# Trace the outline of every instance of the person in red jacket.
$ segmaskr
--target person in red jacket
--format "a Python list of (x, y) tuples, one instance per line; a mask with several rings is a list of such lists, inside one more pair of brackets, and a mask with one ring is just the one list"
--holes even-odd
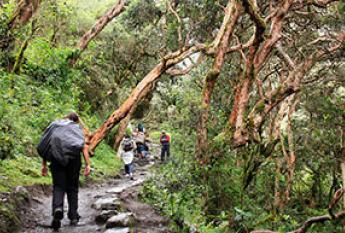
[(165, 157), (168, 158), (170, 157), (170, 136), (164, 131), (163, 130), (160, 136), (160, 142), (162, 146), (161, 151), (161, 161), (163, 162), (165, 161)]

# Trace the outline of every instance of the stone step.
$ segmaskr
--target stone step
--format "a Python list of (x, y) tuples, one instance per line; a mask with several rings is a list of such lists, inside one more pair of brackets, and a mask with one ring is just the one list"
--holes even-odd
[(134, 221), (135, 221), (132, 213), (128, 212), (126, 213), (119, 213), (119, 214), (112, 217), (107, 220), (106, 224), (106, 228), (126, 227), (128, 227), (134, 225)]

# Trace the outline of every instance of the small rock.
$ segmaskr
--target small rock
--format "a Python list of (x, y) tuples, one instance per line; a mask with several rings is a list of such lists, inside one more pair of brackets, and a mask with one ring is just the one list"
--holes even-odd
[(95, 219), (96, 223), (101, 224), (107, 223), (105, 222), (111, 217), (118, 214), (119, 213), (115, 210), (104, 210), (98, 215), (97, 215)]
[(121, 210), (121, 204), (118, 198), (102, 198), (104, 199), (99, 199), (94, 203), (91, 206), (91, 208), (93, 208), (97, 210)]
[(109, 229), (104, 232), (105, 233), (128, 233), (130, 232), (130, 228), (112, 228), (114, 229)]
[(117, 194), (123, 192), (126, 188), (127, 187), (123, 187), (119, 186), (121, 187), (117, 187), (107, 190), (106, 193), (113, 193)]
[(21, 186), (17, 186), (15, 189), (15, 193), (17, 197), (21, 198), (22, 200), (29, 201), (30, 199), (30, 195), (28, 191), (25, 187)]
[(108, 219), (106, 224), (106, 228), (124, 227), (127, 227), (133, 224), (134, 220), (132, 213), (121, 213), (119, 214), (114, 216)]
[(140, 178), (136, 180), (131, 183), (131, 185), (132, 187), (138, 185), (142, 184), (145, 180), (146, 179), (142, 179)]

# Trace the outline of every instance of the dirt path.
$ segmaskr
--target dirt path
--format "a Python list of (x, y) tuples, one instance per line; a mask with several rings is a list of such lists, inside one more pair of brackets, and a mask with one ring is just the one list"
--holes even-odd
[[(118, 233), (134, 232), (147, 233), (165, 233), (172, 232), (167, 228), (168, 220), (158, 215), (151, 206), (140, 202), (138, 199), (138, 192), (141, 185), (150, 175), (149, 169), (152, 164), (148, 163), (144, 166), (141, 161), (141, 165), (135, 164), (134, 182), (126, 177), (120, 177), (102, 184), (96, 184), (91, 187), (81, 188), (79, 192), (79, 214), (82, 216), (80, 225), (75, 227), (69, 226), (69, 222), (65, 215), (60, 232), (65, 233), (90, 233), (95, 232)], [(51, 220), (51, 196), (43, 196), (33, 200), (32, 208), (25, 225), (20, 232), (25, 233), (49, 233), (53, 230), (48, 227)], [(65, 213), (67, 212), (66, 205), (67, 201), (65, 199)]]

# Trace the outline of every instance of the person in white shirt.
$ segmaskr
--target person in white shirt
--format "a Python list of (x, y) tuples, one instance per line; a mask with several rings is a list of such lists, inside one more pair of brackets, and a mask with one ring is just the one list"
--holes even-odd
[(122, 142), (121, 143), (120, 152), (119, 154), (124, 163), (125, 175), (126, 176), (130, 176), (130, 177), (133, 181), (133, 166), (134, 152), (133, 152), (136, 148), (135, 144), (132, 140), (129, 135), (125, 135), (125, 136)]

